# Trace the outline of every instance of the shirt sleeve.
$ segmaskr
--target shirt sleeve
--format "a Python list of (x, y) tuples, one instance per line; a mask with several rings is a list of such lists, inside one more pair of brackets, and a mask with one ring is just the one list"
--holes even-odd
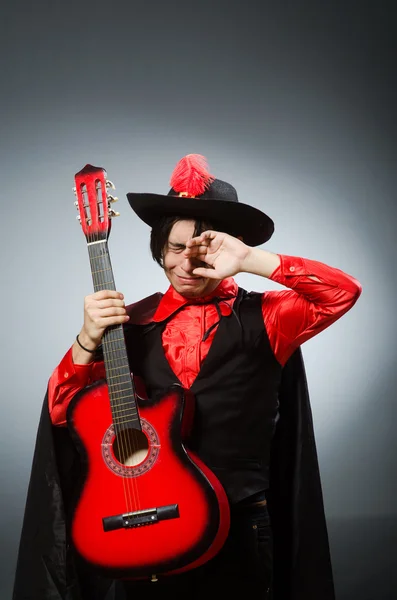
[(271, 275), (270, 279), (289, 288), (289, 290), (264, 292), (262, 299), (262, 309), (265, 325), (273, 351), (279, 363), (283, 365), (298, 346), (327, 328), (353, 307), (360, 295), (362, 290), (361, 284), (353, 277), (338, 269), (317, 261), (304, 258), (280, 255), (280, 264)]
[(86, 365), (81, 365), (73, 363), (72, 354), (72, 348), (70, 348), (60, 362), (51, 375), (48, 384), (48, 401), (50, 417), (53, 425), (62, 426), (66, 426), (66, 414), (68, 405), (76, 393), (91, 383), (105, 377), (105, 370), (103, 361), (93, 362)]

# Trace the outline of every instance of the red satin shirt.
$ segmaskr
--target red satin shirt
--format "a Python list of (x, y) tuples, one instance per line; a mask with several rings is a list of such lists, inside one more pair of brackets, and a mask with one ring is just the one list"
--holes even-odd
[[(281, 262), (269, 278), (291, 289), (276, 291), (267, 291), (262, 294), (262, 311), (265, 327), (276, 359), (283, 366), (297, 347), (335, 322), (354, 305), (361, 293), (361, 285), (356, 279), (340, 270), (312, 260), (289, 256), (279, 255)], [(219, 304), (222, 315), (230, 315), (238, 288), (233, 278), (227, 278), (208, 297), (198, 299), (199, 304), (191, 304), (192, 300), (183, 297), (170, 286), (161, 299), (152, 320), (159, 322), (175, 314), (167, 323), (162, 336), (163, 347), (169, 364), (180, 381), (187, 389), (192, 385), (209, 350), (217, 328), (215, 327), (203, 342), (204, 333), (220, 319), (214, 304), (200, 304), (215, 296), (227, 299)], [(66, 409), (73, 396), (81, 389), (94, 381), (105, 377), (104, 362), (93, 362), (87, 365), (73, 364), (71, 347), (50, 376), (48, 391), (49, 412), (54, 425), (66, 425)], [(177, 310), (186, 303), (185, 309)]]

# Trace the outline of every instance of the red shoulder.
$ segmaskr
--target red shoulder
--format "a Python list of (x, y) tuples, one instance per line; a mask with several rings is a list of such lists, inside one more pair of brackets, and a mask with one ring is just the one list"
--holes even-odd
[(163, 294), (161, 292), (157, 292), (141, 300), (126, 306), (126, 310), (128, 315), (130, 319), (129, 323), (134, 324), (146, 324), (152, 322), (153, 318)]

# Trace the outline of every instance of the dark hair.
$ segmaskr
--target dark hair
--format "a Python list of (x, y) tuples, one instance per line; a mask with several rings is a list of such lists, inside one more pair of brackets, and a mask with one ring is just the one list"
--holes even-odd
[[(177, 216), (164, 216), (155, 222), (151, 230), (150, 241), (150, 248), (154, 262), (155, 260), (163, 269), (163, 252), (167, 245), (170, 233), (173, 226), (177, 221), (187, 220), (187, 217)], [(194, 236), (197, 236), (208, 229), (214, 229), (214, 224), (200, 219), (193, 219), (195, 222)]]

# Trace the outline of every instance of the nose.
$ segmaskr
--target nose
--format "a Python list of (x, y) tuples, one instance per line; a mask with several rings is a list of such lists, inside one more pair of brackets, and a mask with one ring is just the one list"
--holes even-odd
[(184, 257), (181, 266), (182, 270), (186, 272), (187, 274), (191, 275), (194, 269), (198, 266), (199, 266), (200, 261), (193, 257)]

